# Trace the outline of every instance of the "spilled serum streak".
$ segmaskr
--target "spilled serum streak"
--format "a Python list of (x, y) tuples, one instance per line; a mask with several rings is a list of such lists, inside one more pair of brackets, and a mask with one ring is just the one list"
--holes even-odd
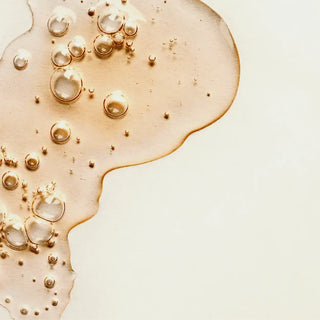
[(176, 150), (191, 133), (212, 123), (225, 114), (235, 97), (239, 80), (239, 61), (236, 47), (225, 23), (213, 10), (198, 0), (142, 0), (100, 2), (90, 1), (90, 5), (77, 0), (30, 0), (34, 21), (32, 30), (12, 42), (5, 52), (0, 67), (1, 104), (0, 151), (0, 174), (2, 181), (0, 188), (0, 303), (7, 308), (14, 319), (38, 319), (55, 320), (60, 318), (68, 302), (74, 279), (68, 242), (68, 233), (74, 227), (90, 218), (97, 212), (103, 176), (115, 168), (144, 163), (162, 157)]

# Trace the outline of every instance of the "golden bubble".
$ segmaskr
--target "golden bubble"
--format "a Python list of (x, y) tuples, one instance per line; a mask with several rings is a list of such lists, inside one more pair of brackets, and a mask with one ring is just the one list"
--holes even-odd
[(22, 70), (26, 69), (29, 63), (30, 54), (28, 51), (21, 49), (20, 49), (17, 54), (14, 58), (13, 61), (14, 67), (18, 70)]
[(92, 7), (88, 9), (88, 15), (90, 16), (94, 16), (95, 12), (95, 8)]
[(23, 315), (27, 315), (28, 314), (28, 310), (26, 308), (22, 308), (21, 310), (20, 308), (20, 313)]
[(62, 45), (56, 47), (52, 50), (51, 57), (52, 62), (55, 66), (60, 67), (64, 67), (68, 65), (72, 62), (72, 58), (71, 54), (66, 46)]
[(118, 119), (122, 117), (127, 113), (129, 105), (128, 101), (124, 94), (120, 91), (114, 91), (108, 95), (104, 101), (104, 108), (105, 112), (108, 116), (109, 117), (114, 119)]
[(58, 305), (58, 301), (59, 300), (55, 299), (53, 300), (52, 301), (52, 306), (57, 306)]
[(68, 17), (60, 14), (53, 14), (48, 20), (47, 25), (49, 32), (53, 35), (57, 37), (61, 37), (66, 34), (69, 28), (70, 22)]
[(51, 127), (50, 134), (52, 141), (56, 143), (57, 144), (63, 144), (67, 143), (70, 139), (71, 135), (71, 129), (69, 125), (66, 121), (58, 121)]
[(49, 276), (45, 277), (44, 282), (44, 286), (49, 289), (50, 289), (54, 288), (55, 284), (55, 280), (52, 276)]
[(154, 65), (156, 61), (156, 56), (154, 55), (149, 55), (149, 63), (150, 65)]
[(109, 56), (112, 52), (113, 51), (114, 43), (113, 39), (108, 35), (98, 35), (95, 39), (93, 44), (94, 46), (95, 53), (100, 57), (105, 57)]
[(52, 93), (57, 100), (62, 103), (71, 103), (77, 100), (80, 95), (82, 91), (83, 85), (83, 81), (81, 76), (79, 72), (74, 69), (70, 67), (64, 68), (59, 68), (54, 71), (51, 77), (50, 84), (50, 88)]
[(29, 153), (25, 158), (25, 162), (26, 168), (32, 171), (34, 171), (38, 169), (40, 164), (40, 159), (38, 154), (34, 153)]
[(114, 42), (116, 46), (122, 46), (124, 43), (125, 38), (122, 32), (118, 32), (114, 34), (113, 37), (112, 36)]
[(73, 58), (80, 59), (84, 57), (86, 50), (86, 44), (85, 39), (81, 36), (76, 36), (69, 42), (68, 47), (69, 51)]
[(58, 256), (55, 254), (50, 254), (48, 257), (48, 262), (50, 265), (54, 265), (57, 264), (58, 260)]
[(134, 36), (136, 35), (138, 30), (138, 26), (135, 21), (134, 21), (130, 19), (125, 23), (124, 27), (124, 31), (127, 36)]
[(5, 172), (2, 178), (2, 183), (4, 187), (8, 190), (14, 190), (18, 187), (19, 183), (19, 178), (17, 174), (11, 171)]
[(108, 34), (112, 34), (117, 32), (122, 28), (123, 22), (123, 17), (120, 13), (116, 8), (108, 8), (108, 9), (104, 11), (101, 15), (98, 16), (98, 21), (97, 19), (99, 29), (104, 33)]

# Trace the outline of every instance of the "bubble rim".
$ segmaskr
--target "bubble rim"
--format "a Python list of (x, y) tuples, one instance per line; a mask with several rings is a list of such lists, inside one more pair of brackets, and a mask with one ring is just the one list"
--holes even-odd
[(39, 218), (51, 223), (55, 223), (61, 220), (63, 217), (65, 213), (66, 209), (66, 204), (64, 200), (58, 194), (54, 193), (49, 195), (49, 196), (53, 196), (57, 198), (60, 202), (62, 205), (62, 212), (58, 219), (52, 220), (47, 219), (38, 214), (37, 211), (35, 207), (37, 202), (41, 200), (41, 198), (46, 198), (45, 196), (41, 195), (36, 196), (33, 200), (31, 205), (31, 209), (34, 215), (38, 217)]
[[(73, 103), (79, 99), (82, 93), (83, 89), (83, 84), (84, 86), (83, 80), (81, 75), (78, 71), (71, 67), (65, 66), (67, 67), (63, 67), (55, 68), (50, 78), (50, 90), (55, 99), (59, 102), (63, 104), (69, 104)], [(65, 72), (67, 69), (72, 70), (79, 74), (80, 80), (80, 89), (78, 93), (73, 99), (67, 100), (59, 98), (54, 92), (54, 91), (51, 84), (52, 84), (52, 80), (54, 75), (58, 72), (62, 70)]]
[(56, 33), (51, 30), (50, 29), (50, 23), (51, 19), (55, 18), (53, 17), (58, 17), (58, 15), (56, 14), (51, 15), (48, 19), (47, 24), (47, 26), (48, 30), (50, 34), (56, 37), (60, 38), (62, 37), (69, 31), (70, 23), (69, 19), (65, 17), (62, 17), (66, 19), (67, 23), (66, 29), (62, 32), (58, 33)]
[[(8, 171), (6, 171), (2, 176), (2, 183), (5, 189), (11, 191), (16, 190), (19, 185), (20, 180), (18, 175), (14, 172), (10, 170)], [(16, 183), (11, 187), (5, 184), (5, 180), (6, 176), (10, 176), (8, 175), (14, 176), (16, 179)]]
[(110, 118), (115, 120), (124, 118), (128, 112), (129, 108), (129, 103), (126, 97), (122, 94), (119, 95), (123, 96), (126, 101), (126, 107), (125, 109), (120, 115), (116, 116), (112, 115), (108, 110), (106, 103), (109, 97), (113, 95), (116, 92), (110, 92), (106, 97), (103, 102), (103, 106), (105, 114)]

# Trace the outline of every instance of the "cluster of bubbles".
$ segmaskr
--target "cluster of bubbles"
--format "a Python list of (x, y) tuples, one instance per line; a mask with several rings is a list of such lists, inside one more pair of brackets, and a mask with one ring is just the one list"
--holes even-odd
[[(86, 49), (87, 45), (85, 39), (79, 35), (73, 38), (67, 45), (59, 45), (52, 50), (51, 57), (52, 62), (55, 68), (50, 80), (50, 88), (53, 95), (57, 101), (63, 104), (69, 104), (75, 102), (80, 96), (83, 90), (83, 79), (81, 73), (72, 67), (70, 65), (74, 59), (79, 60), (83, 59), (86, 53)], [(96, 56), (100, 58), (106, 58), (112, 53), (115, 47), (122, 47), (127, 39), (129, 39), (126, 43), (126, 49), (134, 52), (132, 38), (136, 36), (138, 31), (138, 26), (136, 22), (116, 7), (108, 6), (97, 16), (97, 26), (100, 33), (93, 40), (93, 46)], [(103, 103), (104, 110), (107, 116), (113, 119), (118, 119), (122, 117), (127, 113), (129, 105), (126, 96), (120, 91), (115, 91), (107, 95)], [(50, 33), (56, 37), (60, 37), (66, 34), (70, 25), (70, 20), (69, 16), (55, 13), (48, 19), (48, 28)], [(70, 138), (71, 133), (69, 125), (63, 121), (54, 124), (51, 130), (51, 137), (54, 142), (58, 144), (65, 144)], [(89, 16), (95, 16), (95, 8), (90, 8), (88, 11)]]
[(18, 216), (13, 214), (8, 215), (4, 206), (0, 205), (0, 230), (1, 236), (5, 241), (8, 247), (15, 250), (25, 250), (28, 246), (32, 249), (38, 250), (38, 245), (45, 245), (52, 246), (54, 243), (52, 239), (55, 233), (53, 223), (58, 221), (63, 217), (65, 210), (65, 203), (62, 199), (62, 197), (55, 192), (54, 189), (46, 188), (45, 191), (39, 191), (32, 202), (32, 210), (33, 214), (24, 221)]
[[(16, 189), (18, 186), (20, 181), (19, 177), (15, 172), (11, 171), (6, 171), (2, 176), (2, 184), (4, 188), (11, 191)], [(26, 155), (25, 160), (25, 164), (26, 168), (32, 171), (34, 171), (38, 169), (40, 164), (40, 158), (38, 154), (36, 153), (30, 153)]]

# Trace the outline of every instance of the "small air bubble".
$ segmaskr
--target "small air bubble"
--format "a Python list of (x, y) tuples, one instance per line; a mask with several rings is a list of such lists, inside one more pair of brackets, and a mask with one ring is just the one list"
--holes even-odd
[(52, 301), (52, 306), (57, 306), (58, 305), (58, 301), (59, 300), (55, 299), (53, 300)]
[(69, 50), (72, 56), (77, 59), (80, 59), (84, 57), (86, 50), (86, 44), (85, 39), (81, 36), (76, 36), (69, 42), (68, 47)]
[(55, 265), (58, 261), (58, 256), (55, 254), (50, 254), (48, 257), (48, 263), (51, 265)]
[(55, 47), (52, 51), (51, 55), (51, 59), (53, 64), (58, 67), (64, 67), (68, 65), (72, 62), (72, 57), (67, 47), (63, 45), (62, 45)]
[(89, 97), (92, 98), (93, 98), (95, 93), (95, 89), (91, 88), (87, 91), (89, 92)]
[(122, 28), (123, 24), (123, 17), (117, 9), (113, 8), (112, 9), (108, 9), (98, 17), (98, 26), (100, 30), (104, 33), (108, 34), (112, 34), (117, 32)]
[(115, 45), (120, 46), (122, 46), (124, 42), (125, 38), (123, 34), (124, 33), (118, 32), (113, 35), (113, 40), (115, 44)]
[(19, 50), (17, 55), (14, 57), (13, 61), (14, 67), (18, 70), (23, 70), (27, 68), (29, 61), (30, 57), (30, 53), (28, 51), (24, 50), (20, 49), (22, 50)]
[(44, 282), (44, 286), (49, 289), (50, 289), (54, 288), (55, 284), (55, 280), (52, 276), (49, 276), (45, 277)]
[(150, 65), (154, 65), (156, 62), (156, 56), (154, 55), (149, 55), (149, 63)]
[(90, 16), (94, 16), (95, 14), (95, 8), (92, 7), (88, 9), (88, 15)]
[(138, 30), (138, 26), (135, 21), (129, 19), (125, 24), (124, 27), (124, 31), (127, 36), (134, 36), (136, 35)]
[(113, 39), (108, 35), (98, 35), (95, 39), (93, 45), (94, 43), (94, 48), (97, 55), (101, 57), (105, 57), (110, 55), (112, 53), (114, 45)]
[(71, 135), (71, 129), (69, 125), (66, 121), (57, 121), (51, 128), (50, 133), (52, 141), (56, 143), (57, 144), (63, 144), (67, 143), (70, 139)]
[(108, 95), (104, 101), (104, 108), (105, 112), (110, 118), (117, 119), (122, 117), (127, 113), (129, 105), (128, 101), (124, 94), (120, 91), (114, 91)]
[(19, 178), (17, 174), (10, 171), (8, 171), (3, 175), (2, 180), (3, 186), (8, 190), (14, 190), (18, 187), (19, 183)]
[(23, 315), (27, 315), (28, 314), (28, 310), (26, 308), (22, 308), (20, 311), (21, 314)]
[(26, 168), (32, 171), (34, 171), (38, 169), (40, 164), (40, 159), (38, 155), (39, 154), (33, 153), (29, 153), (25, 158), (25, 162)]

